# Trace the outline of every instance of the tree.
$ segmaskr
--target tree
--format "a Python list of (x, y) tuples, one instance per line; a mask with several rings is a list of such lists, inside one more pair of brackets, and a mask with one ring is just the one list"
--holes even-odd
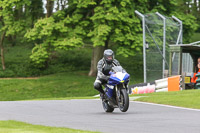
[(47, 14), (46, 12), (46, 17), (50, 17), (52, 15), (53, 11), (54, 4), (54, 0), (47, 0), (46, 6)]
[(191, 1), (193, 0), (180, 0), (177, 2), (178, 4), (176, 7), (174, 11), (172, 11), (170, 15), (173, 15), (180, 19), (183, 23), (183, 42), (186, 43), (190, 43), (191, 41), (191, 37), (195, 32), (198, 28), (199, 26), (197, 22), (199, 21), (198, 18), (199, 16), (200, 18), (200, 14), (196, 13), (198, 12), (197, 6), (196, 3), (197, 5), (197, 0)]
[(29, 17), (31, 24), (30, 23), (31, 27), (32, 29), (34, 25), (34, 24), (37, 20), (38, 19), (43, 18), (44, 16), (43, 1), (41, 0), (31, 0), (31, 4), (26, 6), (25, 9), (25, 15), (27, 16), (25, 16), (27, 20)]
[(78, 14), (71, 17), (69, 16), (65, 17), (65, 13), (63, 11), (59, 11), (55, 13), (51, 16), (51, 17), (38, 20), (35, 24), (33, 29), (29, 30), (25, 35), (25, 37), (32, 41), (35, 41), (36, 43), (35, 47), (33, 48), (31, 57), (30, 57), (35, 66), (39, 68), (43, 68), (47, 67), (48, 60), (52, 57), (51, 56), (52, 51), (59, 49), (64, 49), (66, 50), (81, 46), (83, 45), (82, 35), (85, 34), (81, 26), (79, 25), (84, 25), (84, 23), (79, 23), (81, 18), (82, 18), (82, 15)]
[[(88, 0), (89, 1), (81, 0), (74, 0), (72, 1), (68, 1), (68, 7), (63, 11), (58, 12), (54, 15), (47, 19), (39, 20), (35, 25), (34, 29), (33, 29), (27, 33), (26, 37), (33, 40), (37, 40), (39, 37), (44, 42), (40, 44), (40, 48), (41, 47), (45, 46), (46, 48), (51, 46), (44, 45), (49, 41), (53, 47), (53, 49), (57, 49), (61, 47), (67, 49), (70, 47), (66, 44), (71, 44), (71, 46), (80, 46), (84, 44), (84, 41), (90, 42), (93, 44), (95, 53), (91, 62), (94, 64), (91, 70), (90, 75), (96, 75), (96, 70), (95, 70), (97, 62), (102, 55), (103, 47), (109, 47), (110, 44), (117, 44), (119, 47), (117, 53), (126, 56), (133, 55), (136, 51), (140, 51), (141, 47), (141, 38), (140, 34), (138, 34), (141, 30), (140, 25), (140, 21), (135, 17), (133, 6), (134, 6), (134, 2), (127, 0), (122, 0), (118, 2), (111, 0), (104, 0), (100, 1)], [(44, 28), (49, 29), (44, 37)], [(62, 26), (62, 30), (56, 26), (57, 25)], [(65, 16), (58, 17), (63, 14)], [(58, 36), (62, 34), (62, 37)], [(55, 41), (59, 39), (60, 41)]]
[[(0, 24), (1, 30), (0, 28), (1, 38), (0, 44), (1, 52), (1, 57), (2, 67), (4, 71), (6, 69), (4, 55), (4, 49), (3, 44), (6, 36), (13, 35), (17, 35), (15, 34), (19, 33), (24, 30), (24, 29), (26, 22), (23, 20), (19, 19), (19, 16), (17, 16), (16, 15), (16, 10), (21, 11), (23, 6), (31, 4), (29, 0), (20, 0), (22, 1), (16, 0), (3, 0), (1, 1), (0, 2)], [(17, 15), (21, 14), (19, 13), (17, 14)]]
[[(104, 48), (109, 48), (115, 45), (117, 48), (116, 53), (123, 56), (127, 57), (133, 55), (138, 52), (141, 52), (142, 46), (142, 32), (140, 21), (136, 16), (134, 12), (136, 9), (143, 13), (159, 11), (167, 16), (173, 14), (178, 11), (177, 7), (179, 6), (177, 0), (169, 0), (165, 1), (159, 0), (117, 0), (119, 1), (113, 0), (68, 0), (67, 6), (53, 14), (51, 17), (38, 20), (33, 29), (26, 33), (26, 37), (30, 40), (37, 42), (36, 46), (33, 50), (33, 53), (31, 57), (32, 61), (36, 63), (41, 67), (45, 67), (44, 62), (51, 57), (51, 51), (59, 49), (64, 49), (66, 50), (74, 48), (83, 46), (85, 43), (90, 44), (93, 48), (93, 54), (91, 62), (91, 69), (89, 75), (92, 76), (96, 75), (96, 69), (97, 61), (102, 57)], [(47, 54), (41, 54), (42, 52)]]
[[(118, 49), (117, 49), (116, 53), (124, 56), (127, 57), (130, 55), (134, 55), (135, 51), (140, 51), (141, 47), (141, 41), (142, 41), (141, 37), (139, 33), (141, 30), (140, 25), (139, 27), (140, 22), (139, 21), (136, 17), (134, 13), (134, 8), (133, 8), (135, 5), (134, 1), (124, 0), (118, 1), (102, 0), (101, 2), (97, 3), (94, 9), (94, 13), (91, 17), (90, 19), (93, 26), (93, 27), (92, 31), (88, 33), (88, 36), (90, 36), (93, 43), (93, 46), (102, 46), (109, 47), (111, 43), (112, 44), (118, 45)], [(89, 75), (92, 76), (96, 75), (96, 65), (90, 70), (90, 71)], [(93, 59), (97, 58), (95, 56), (102, 55), (103, 55), (102, 51), (98, 51), (101, 53), (96, 54), (94, 57)], [(93, 60), (94, 64), (98, 64), (97, 63), (97, 60)]]
[[(197, 22), (199, 13), (198, 15), (197, 10), (198, 10), (196, 4), (197, 4), (197, 0), (194, 1), (194, 3), (192, 3), (192, 0), (167, 0), (163, 1), (159, 0), (149, 0), (148, 3), (148, 12), (152, 12), (154, 13), (158, 11), (160, 13), (166, 16), (166, 17), (169, 16), (171, 17), (173, 15), (180, 19), (183, 23), (183, 42), (186, 43), (191, 42), (191, 38), (192, 34), (196, 31), (198, 27)], [(154, 32), (156, 31), (158, 33), (156, 36), (162, 35), (162, 29), (156, 29)], [(175, 36), (168, 34), (167, 36), (168, 40), (170, 37), (170, 39), (174, 37), (177, 38), (177, 36)], [(167, 30), (171, 30), (173, 29), (169, 29)], [(169, 28), (169, 26), (166, 27)], [(174, 40), (173, 38), (172, 40)], [(160, 41), (162, 41), (161, 39)], [(168, 22), (169, 24), (169, 21)]]

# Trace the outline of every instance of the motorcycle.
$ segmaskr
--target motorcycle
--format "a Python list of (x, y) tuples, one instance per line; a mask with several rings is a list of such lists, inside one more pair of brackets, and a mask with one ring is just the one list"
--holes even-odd
[(113, 112), (115, 107), (120, 109), (120, 111), (125, 112), (128, 110), (129, 106), (129, 98), (128, 93), (129, 91), (127, 85), (128, 84), (130, 75), (126, 72), (124, 70), (121, 66), (116, 66), (112, 68), (110, 72), (109, 71), (110, 76), (108, 80), (108, 82), (105, 86), (105, 90), (104, 88), (105, 94), (105, 99), (102, 99), (102, 104), (105, 111), (106, 112)]

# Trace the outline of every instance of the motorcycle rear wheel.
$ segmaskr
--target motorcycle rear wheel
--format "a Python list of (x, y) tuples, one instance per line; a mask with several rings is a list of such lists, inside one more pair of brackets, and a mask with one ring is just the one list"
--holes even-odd
[(126, 112), (128, 110), (129, 106), (129, 97), (127, 92), (126, 89), (122, 89), (120, 95), (120, 102), (118, 102), (118, 106), (119, 108), (122, 112)]
[(104, 107), (105, 112), (113, 112), (114, 110), (114, 108), (109, 105), (107, 101), (102, 101), (103, 109)]

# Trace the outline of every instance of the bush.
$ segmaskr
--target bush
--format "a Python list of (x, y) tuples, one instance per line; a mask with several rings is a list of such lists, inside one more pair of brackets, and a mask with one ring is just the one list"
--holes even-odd
[(92, 53), (91, 49), (76, 49), (67, 51), (61, 50), (59, 51), (55, 51), (49, 61), (48, 67), (40, 69), (36, 67), (32, 63), (30, 59), (31, 52), (32, 48), (32, 45), (31, 47), (24, 45), (17, 45), (12, 47), (10, 46), (5, 47), (5, 55), (6, 69), (4, 72), (1, 67), (0, 70), (0, 77), (28, 77), (46, 75), (63, 72), (67, 72), (80, 70), (84, 70), (89, 71), (90, 67), (91, 51)]
[[(24, 45), (17, 45), (13, 47), (9, 46), (8, 45), (5, 49), (5, 55), (6, 69), (4, 72), (1, 67), (0, 70), (0, 77), (26, 77), (39, 76), (52, 74), (65, 72), (78, 71), (88, 71), (89, 73), (91, 63), (92, 49), (90, 48), (77, 48), (73, 50), (64, 51), (66, 50), (64, 50), (54, 51), (49, 60), (48, 67), (46, 68), (41, 69), (37, 68), (32, 64), (30, 59), (31, 51), (33, 46), (22, 44)], [(137, 54), (134, 56), (130, 56), (126, 58), (122, 56), (116, 55), (116, 59), (119, 60), (120, 64), (127, 70), (127, 72), (131, 74), (131, 77), (136, 78), (140, 78), (143, 76), (142, 71), (143, 70), (142, 63), (142, 54)]]

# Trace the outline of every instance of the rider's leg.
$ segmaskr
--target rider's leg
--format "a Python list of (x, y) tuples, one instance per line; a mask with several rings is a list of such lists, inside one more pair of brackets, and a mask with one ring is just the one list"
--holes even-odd
[(96, 79), (94, 83), (94, 90), (95, 88), (98, 92), (99, 91), (101, 99), (105, 99), (105, 93), (102, 87), (102, 83), (103, 83), (105, 82), (98, 79)]
[(95, 89), (101, 93), (105, 94), (103, 93), (105, 93), (102, 88), (102, 84), (98, 82), (94, 82), (94, 89)]

